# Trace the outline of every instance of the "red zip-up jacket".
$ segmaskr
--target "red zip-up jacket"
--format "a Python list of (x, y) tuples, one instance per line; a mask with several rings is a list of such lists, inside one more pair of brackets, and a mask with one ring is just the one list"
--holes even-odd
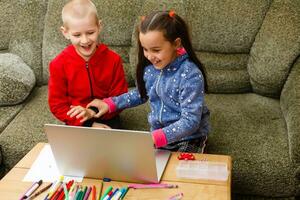
[[(69, 125), (81, 126), (82, 124), (79, 119), (71, 118), (67, 115), (71, 105), (75, 106), (80, 105), (84, 107), (95, 98), (101, 99), (122, 94), (128, 91), (128, 87), (125, 76), (120, 56), (107, 48), (104, 44), (99, 44), (94, 54), (88, 62), (78, 55), (73, 45), (67, 47), (55, 58), (50, 62), (49, 69), (50, 75), (48, 85), (48, 101), (51, 112), (55, 115), (55, 117)], [(114, 114), (105, 114), (101, 119), (105, 120), (110, 119), (119, 113)]]

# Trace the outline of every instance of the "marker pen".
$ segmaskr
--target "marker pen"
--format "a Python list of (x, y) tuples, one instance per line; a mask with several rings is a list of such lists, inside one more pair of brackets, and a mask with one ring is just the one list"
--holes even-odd
[(21, 200), (26, 199), (31, 195), (32, 195), (35, 190), (41, 185), (43, 181), (41, 180), (37, 181), (39, 182), (34, 182), (30, 188), (26, 191), (24, 195), (21, 195), (23, 196), (19, 199)]

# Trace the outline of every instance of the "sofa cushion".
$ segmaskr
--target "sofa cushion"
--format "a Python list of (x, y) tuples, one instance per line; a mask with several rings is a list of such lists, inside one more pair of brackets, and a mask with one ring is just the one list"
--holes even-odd
[(19, 105), (9, 106), (0, 106), (0, 134), (4, 129), (8, 124), (9, 124), (22, 108), (23, 108), (24, 104), (17, 104)]
[(41, 87), (35, 87), (26, 101), (24, 107), (16, 116), (11, 122), (3, 131), (0, 135), (0, 144), (2, 148), (3, 163), (5, 167), (6, 171), (11, 169), (19, 160), (39, 142), (47, 142), (46, 136), (44, 132), (44, 124), (48, 123), (63, 124), (55, 119), (49, 110), (47, 99), (48, 91), (48, 86), (43, 86)]
[(233, 162), (232, 177), (233, 189), (235, 193), (249, 194), (263, 196), (281, 197), (284, 196), (294, 196), (296, 184), (295, 175), (295, 168), (290, 159), (289, 153), (288, 137), (286, 123), (280, 105), (279, 100), (261, 96), (253, 93), (246, 94), (232, 94), (228, 95), (214, 94), (210, 94), (206, 96), (206, 101), (211, 111), (211, 122), (212, 130), (209, 136), (208, 143), (208, 153), (231, 155)]
[(11, 33), (10, 35), (11, 22), (13, 18), (12, 13), (12, 9), (11, 9), (13, 5), (10, 0), (4, 0), (0, 1), (0, 22), (1, 26), (0, 31), (0, 50), (7, 49), (8, 49), (10, 39)]
[[(171, 1), (164, 5), (164, 1), (160, 4), (153, 0), (144, 1), (139, 15), (144, 15), (155, 10), (162, 10), (162, 6), (166, 10), (173, 9), (183, 18), (185, 19), (190, 29), (191, 37), (194, 48), (196, 50), (201, 62), (203, 63), (207, 73), (208, 91), (214, 93), (235, 93), (248, 92), (252, 91), (249, 75), (247, 70), (248, 58), (248, 54), (253, 43), (255, 37), (264, 19), (264, 17), (271, 3), (271, 0), (263, 1), (258, 0), (252, 1), (243, 0), (239, 1), (230, 1), (225, 4), (215, 0), (211, 1), (201, 0), (191, 0), (184, 2), (179, 0)], [(137, 63), (137, 53), (135, 33), (133, 29), (133, 46), (130, 50), (130, 59), (131, 67), (134, 68)], [(132, 77), (135, 77), (135, 71), (131, 70)]]
[(248, 67), (251, 82), (254, 92), (266, 96), (279, 98), (280, 93), (283, 86), (290, 71), (290, 68), (299, 55), (300, 47), (300, 5), (299, 1), (282, 1), (278, 0), (273, 2), (255, 39), (255, 41), (251, 49)]
[(272, 1), (268, 0), (263, 1), (261, 0), (253, 0), (225, 1), (227, 2), (216, 0), (190, 0), (187, 4), (187, 19), (190, 24), (192, 30), (191, 35), (192, 41), (196, 50), (203, 51), (223, 53), (249, 53), (255, 37), (264, 19), (266, 13)]
[(149, 112), (150, 114), (150, 107), (148, 102), (144, 104), (133, 108), (123, 110), (120, 115), (121, 119), (122, 127), (124, 129), (133, 130), (137, 130), (150, 131), (150, 127), (147, 118)]
[(44, 23), (44, 18), (46, 13), (47, 5), (47, 1), (12, 1), (15, 3), (10, 3), (14, 10), (13, 13), (15, 14), (11, 18), (14, 20), (11, 29), (11, 35), (10, 39), (9, 48), (10, 53), (16, 54), (21, 57), (24, 62), (32, 69), (36, 77), (37, 84), (42, 85), (42, 48), (43, 44), (42, 43)]
[(35, 84), (36, 79), (33, 72), (29, 66), (25, 64), (21, 58), (16, 55), (8, 53), (0, 54), (0, 106), (9, 105), (14, 105), (22, 102), (28, 96), (32, 89)]
[(247, 69), (248, 58), (248, 54), (226, 54), (214, 53), (200, 52), (196, 52), (196, 53), (204, 67), (206, 72), (206, 76), (208, 87), (208, 93), (237, 93), (252, 92), (249, 75)]

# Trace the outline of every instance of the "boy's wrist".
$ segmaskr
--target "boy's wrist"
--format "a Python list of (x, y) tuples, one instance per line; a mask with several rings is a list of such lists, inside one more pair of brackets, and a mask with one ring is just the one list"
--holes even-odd
[(99, 111), (99, 109), (98, 108), (94, 106), (90, 106), (89, 108), (88, 106), (88, 109), (93, 111), (94, 113), (95, 116)]

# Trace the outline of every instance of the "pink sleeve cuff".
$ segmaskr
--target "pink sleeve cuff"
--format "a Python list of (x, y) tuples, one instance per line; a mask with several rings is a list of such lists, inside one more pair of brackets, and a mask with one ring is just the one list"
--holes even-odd
[(159, 130), (156, 130), (152, 132), (152, 136), (154, 143), (156, 147), (157, 148), (162, 147), (167, 145), (167, 141), (164, 131), (161, 129), (157, 129)]
[(117, 109), (117, 108), (111, 97), (110, 98), (106, 98), (102, 100), (108, 105), (109, 109), (109, 113), (115, 112)]

